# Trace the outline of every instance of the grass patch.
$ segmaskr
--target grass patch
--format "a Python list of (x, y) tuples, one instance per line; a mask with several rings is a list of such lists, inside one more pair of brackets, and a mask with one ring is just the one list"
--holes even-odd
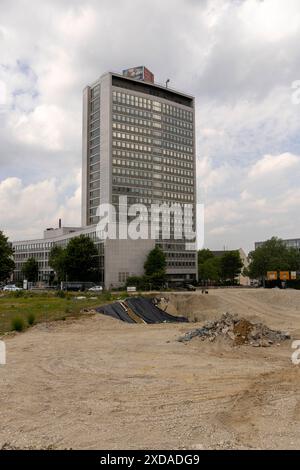
[(31, 312), (27, 315), (27, 319), (28, 325), (33, 326), (35, 324), (36, 320), (36, 315), (32, 312)]
[[(57, 297), (56, 292), (37, 292), (25, 291), (22, 296), (18, 297), (12, 293), (6, 293), (0, 294), (0, 335), (12, 330), (12, 322), (15, 318), (19, 318), (23, 320), (25, 327), (29, 322), (29, 317), (35, 323), (66, 319), (70, 317), (80, 317), (80, 310), (84, 308), (93, 308), (115, 300), (120, 297), (120, 294), (113, 294), (106, 292), (101, 294), (89, 293), (73, 293), (69, 292), (63, 297)], [(80, 300), (75, 298), (79, 296), (83, 296), (87, 298)]]
[(22, 332), (25, 328), (25, 322), (23, 318), (19, 316), (15, 317), (14, 317), (11, 322), (11, 329), (14, 331)]

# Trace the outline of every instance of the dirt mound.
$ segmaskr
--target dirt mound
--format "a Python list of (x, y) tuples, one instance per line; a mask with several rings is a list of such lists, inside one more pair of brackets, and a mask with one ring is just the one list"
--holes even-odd
[(207, 322), (202, 328), (198, 328), (190, 331), (177, 340), (181, 342), (187, 342), (196, 337), (200, 337), (201, 341), (207, 339), (212, 342), (219, 337), (226, 339), (234, 345), (248, 344), (254, 347), (268, 347), (274, 344), (279, 344), (283, 341), (290, 339), (290, 335), (277, 330), (273, 330), (261, 323), (253, 323), (243, 318), (239, 319), (237, 315), (226, 313), (219, 320), (212, 322)]

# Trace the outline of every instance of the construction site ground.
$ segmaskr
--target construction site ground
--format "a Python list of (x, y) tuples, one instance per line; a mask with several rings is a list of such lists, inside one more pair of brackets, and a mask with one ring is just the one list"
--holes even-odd
[(292, 340), (267, 348), (254, 348), (246, 345), (233, 347), (222, 341), (208, 342), (195, 338), (187, 343), (178, 343), (177, 338), (209, 319), (215, 319), (225, 312), (235, 313), (250, 320), (290, 333), (293, 340), (300, 339), (300, 291), (289, 290), (237, 289), (216, 289), (205, 295), (198, 291), (194, 293), (166, 293), (169, 313), (188, 316), (193, 324), (128, 324), (99, 314), (86, 316), (79, 319), (38, 324), (24, 333), (5, 336), (7, 351), (7, 364), (0, 367), (0, 448), (113, 449), (300, 449), (300, 366), (292, 363)]

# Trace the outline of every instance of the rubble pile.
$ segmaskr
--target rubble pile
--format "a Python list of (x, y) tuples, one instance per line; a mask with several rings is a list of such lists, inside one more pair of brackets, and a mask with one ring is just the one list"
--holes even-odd
[(290, 335), (287, 334), (280, 331), (273, 330), (261, 323), (252, 323), (243, 318), (239, 319), (237, 315), (233, 315), (225, 312), (219, 320), (211, 322), (207, 322), (202, 328), (198, 328), (190, 331), (177, 340), (181, 342), (187, 342), (198, 336), (202, 341), (207, 339), (212, 342), (216, 340), (219, 337), (224, 338), (234, 345), (248, 344), (254, 347), (268, 347), (274, 344), (279, 344), (283, 341), (290, 339)]

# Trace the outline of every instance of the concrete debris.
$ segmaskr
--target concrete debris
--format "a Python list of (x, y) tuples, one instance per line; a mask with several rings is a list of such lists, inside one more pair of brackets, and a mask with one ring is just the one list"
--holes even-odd
[(224, 338), (234, 345), (240, 345), (247, 344), (256, 347), (269, 347), (274, 344), (279, 344), (283, 341), (290, 339), (290, 335), (279, 331), (273, 330), (261, 323), (253, 323), (243, 318), (239, 319), (237, 315), (233, 315), (225, 312), (219, 320), (211, 322), (207, 322), (202, 328), (198, 328), (190, 331), (178, 339), (179, 342), (190, 342), (193, 338), (198, 337), (202, 340), (208, 339), (211, 342), (215, 341), (218, 337)]

